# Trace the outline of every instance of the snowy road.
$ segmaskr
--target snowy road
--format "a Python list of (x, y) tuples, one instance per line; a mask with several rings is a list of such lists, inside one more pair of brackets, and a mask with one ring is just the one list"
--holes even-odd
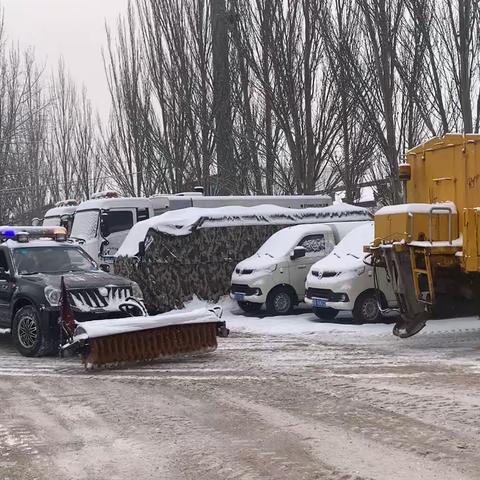
[(16, 354), (8, 338), (0, 338), (0, 470), (2, 479), (192, 479), (342, 479), (415, 480), (480, 479), (480, 321), (473, 319), (439, 322), (415, 338), (400, 341), (390, 335), (390, 325), (366, 326), (313, 323), (311, 313), (285, 319), (229, 317), (233, 333), (229, 339), (221, 339), (217, 353), (180, 362), (161, 363), (135, 368), (85, 373), (76, 359), (26, 359)]

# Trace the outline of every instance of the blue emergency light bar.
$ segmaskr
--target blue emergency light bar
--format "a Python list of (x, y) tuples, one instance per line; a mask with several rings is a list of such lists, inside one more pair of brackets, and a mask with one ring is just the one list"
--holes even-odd
[(65, 228), (56, 226), (54, 227), (44, 227), (22, 226), (17, 226), (13, 227), (9, 226), (2, 226), (0, 229), (0, 241), (12, 240), (16, 240), (23, 243), (28, 242), (30, 238), (45, 238), (54, 239), (58, 241), (65, 241), (67, 237), (67, 232)]

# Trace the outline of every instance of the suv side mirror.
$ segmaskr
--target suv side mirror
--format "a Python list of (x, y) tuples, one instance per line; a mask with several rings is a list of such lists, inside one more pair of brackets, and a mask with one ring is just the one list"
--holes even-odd
[(108, 223), (109, 215), (108, 211), (102, 211), (100, 217), (100, 232), (103, 238), (107, 237), (110, 233)]
[(293, 249), (293, 250), (290, 257), (292, 261), (306, 256), (306, 248), (301, 246), (298, 246)]

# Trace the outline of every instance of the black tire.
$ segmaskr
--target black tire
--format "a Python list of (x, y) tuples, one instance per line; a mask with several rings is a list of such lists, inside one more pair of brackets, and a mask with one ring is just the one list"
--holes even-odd
[(358, 297), (355, 304), (352, 314), (355, 321), (361, 323), (376, 323), (381, 321), (383, 317), (379, 308), (378, 307), (378, 303), (379, 299), (377, 294), (374, 292), (365, 292)]
[(294, 297), (292, 293), (288, 288), (279, 286), (273, 289), (268, 295), (266, 303), (267, 312), (272, 315), (286, 315), (292, 312), (295, 302)]
[(313, 307), (313, 311), (318, 318), (322, 320), (331, 320), (335, 318), (339, 312), (338, 310), (331, 308), (325, 308)]
[(244, 301), (242, 302), (238, 302), (239, 307), (246, 313), (256, 313), (260, 311), (263, 304), (245, 301)]
[(55, 352), (55, 339), (48, 336), (40, 321), (40, 317), (37, 310), (34, 306), (28, 305), (18, 310), (13, 321), (13, 329), (12, 333), (15, 346), (22, 355), (28, 357), (37, 357), (51, 354)]

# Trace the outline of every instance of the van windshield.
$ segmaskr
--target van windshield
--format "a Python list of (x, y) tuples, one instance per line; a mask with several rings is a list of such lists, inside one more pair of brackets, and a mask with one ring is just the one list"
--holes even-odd
[(272, 258), (276, 258), (284, 256), (288, 254), (297, 243), (299, 239), (298, 233), (292, 232), (292, 235), (288, 235), (286, 232), (292, 230), (282, 229), (274, 234), (261, 246), (257, 252), (257, 256), (267, 256)]
[(71, 238), (86, 240), (96, 238), (97, 234), (98, 225), (99, 217), (99, 210), (85, 210), (83, 211), (77, 211), (75, 214), (71, 234)]
[(364, 245), (368, 245), (374, 238), (374, 226), (373, 222), (369, 222), (364, 225), (356, 228), (346, 235), (337, 246), (334, 247), (332, 254), (339, 258), (349, 257), (353, 259), (358, 259), (362, 261), (365, 256), (363, 249)]

